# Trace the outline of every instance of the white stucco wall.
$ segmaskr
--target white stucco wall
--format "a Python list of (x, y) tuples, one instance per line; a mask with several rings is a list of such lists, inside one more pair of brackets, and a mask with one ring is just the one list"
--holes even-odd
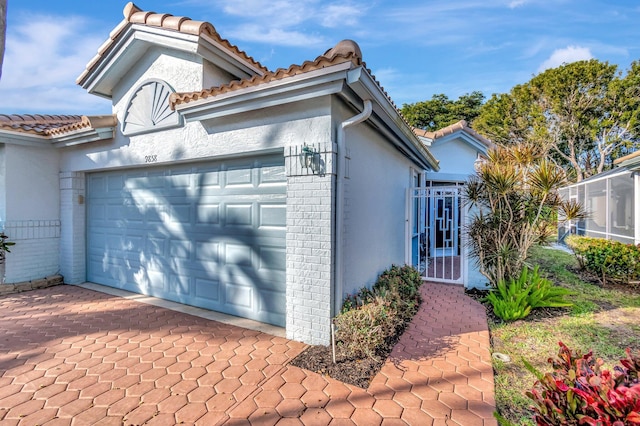
[(6, 221), (27, 220), (59, 219), (59, 185), (58, 181), (59, 155), (58, 151), (50, 147), (43, 148), (35, 147), (29, 147), (7, 144), (5, 148), (5, 173), (9, 184), (6, 187)]
[[(350, 156), (348, 167), (350, 175), (345, 184), (344, 259), (344, 294), (352, 293), (363, 286), (369, 286), (374, 283), (378, 275), (393, 264), (402, 265), (405, 260), (405, 221), (406, 189), (410, 186), (412, 162), (405, 157), (369, 125), (366, 122), (346, 129), (346, 147)], [(339, 126), (342, 121), (356, 114), (351, 110), (347, 110), (337, 102), (334, 126)]]
[(474, 173), (474, 163), (477, 157), (478, 150), (459, 138), (445, 138), (435, 141), (429, 148), (431, 152), (440, 162), (440, 171), (436, 173), (427, 173), (426, 180), (447, 181), (466, 181), (469, 176)]
[[(325, 142), (330, 134), (330, 97), (316, 99), (242, 113), (200, 122), (186, 123), (183, 127), (127, 137), (123, 135), (119, 125), (113, 142), (99, 142), (63, 149), (61, 171), (84, 171), (101, 170), (122, 167), (159, 165), (163, 163), (185, 162), (252, 154), (260, 151), (281, 149), (285, 146), (304, 143)], [(178, 92), (200, 90), (205, 85), (219, 84), (232, 76), (208, 64), (203, 71), (202, 59), (194, 54), (172, 51), (165, 48), (152, 48), (121, 80), (113, 91), (113, 111), (117, 115), (119, 124), (123, 122), (131, 97), (140, 85), (152, 79), (158, 79), (166, 82)], [(147, 163), (148, 156), (156, 156), (153, 163)]]
[(119, 121), (121, 119), (130, 97), (141, 83), (150, 79), (160, 79), (166, 81), (177, 92), (197, 91), (203, 89), (203, 72), (202, 59), (197, 54), (157, 47), (152, 47), (146, 53), (131, 69), (127, 71), (113, 90), (112, 100), (114, 113), (118, 114)]
[[(271, 108), (267, 111), (263, 110), (200, 122), (188, 123), (181, 128), (133, 136), (129, 138), (122, 135), (119, 130), (114, 142), (100, 142), (66, 148), (61, 154), (61, 171), (88, 171), (137, 166), (153, 166), (170, 163), (195, 161), (255, 154), (261, 151), (277, 151), (286, 146), (307, 143), (325, 142), (330, 136), (330, 118), (327, 98)], [(147, 156), (155, 156), (156, 161), (151, 163), (146, 162)]]
[(58, 273), (60, 222), (59, 152), (51, 147), (29, 147), (7, 144), (4, 148), (4, 166), (5, 182), (2, 186), (4, 190), (5, 213), (3, 225), (5, 232), (16, 245), (11, 248), (11, 253), (7, 254), (6, 267), (6, 282), (11, 283), (38, 279)]

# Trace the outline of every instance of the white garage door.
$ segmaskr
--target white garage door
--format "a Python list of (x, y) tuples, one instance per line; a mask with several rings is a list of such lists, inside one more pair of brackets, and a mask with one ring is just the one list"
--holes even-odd
[(283, 326), (285, 319), (285, 251), (286, 183), (283, 158), (279, 156), (228, 161), (224, 162), (95, 173), (87, 176), (87, 280), (93, 282)]

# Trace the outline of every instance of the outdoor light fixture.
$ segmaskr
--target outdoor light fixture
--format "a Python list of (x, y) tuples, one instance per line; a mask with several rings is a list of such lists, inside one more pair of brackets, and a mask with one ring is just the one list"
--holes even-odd
[(319, 170), (320, 164), (320, 154), (312, 147), (308, 146), (305, 144), (302, 148), (299, 156), (302, 168), (311, 169), (312, 172), (315, 173)]

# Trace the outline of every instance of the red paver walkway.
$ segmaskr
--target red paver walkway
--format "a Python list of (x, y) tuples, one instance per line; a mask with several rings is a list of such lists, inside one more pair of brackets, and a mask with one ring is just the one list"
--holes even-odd
[(287, 364), (305, 345), (255, 331), (248, 330), (72, 286), (61, 286), (0, 298), (0, 425), (129, 425), (220, 424), (391, 425), (494, 425), (493, 377), (490, 360), (488, 331), (483, 307), (464, 295), (461, 287), (427, 283), (422, 289), (425, 299), (420, 311), (394, 350), (392, 356), (366, 391)]

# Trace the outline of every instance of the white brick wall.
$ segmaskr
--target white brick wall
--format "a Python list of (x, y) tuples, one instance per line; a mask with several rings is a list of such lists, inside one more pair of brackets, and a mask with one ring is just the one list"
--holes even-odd
[(335, 178), (330, 167), (323, 175), (295, 175), (299, 159), (294, 154), (285, 157), (288, 174), (287, 181), (287, 228), (286, 251), (286, 329), (288, 338), (311, 344), (319, 344), (326, 345), (330, 343), (331, 306), (333, 298), (333, 256), (334, 240), (333, 229), (334, 207), (332, 194), (335, 190)]
[(16, 245), (10, 248), (11, 252), (6, 254), (5, 283), (14, 283), (39, 279), (57, 274), (59, 270), (59, 258), (60, 222), (56, 220), (42, 220), (36, 221), (31, 220), (27, 221), (9, 221), (4, 224), (5, 232)]
[(60, 172), (61, 212), (60, 262), (60, 272), (63, 276), (65, 283), (74, 284), (81, 283), (86, 280), (86, 267), (85, 224), (86, 220), (84, 199), (85, 195), (85, 174), (80, 172)]

